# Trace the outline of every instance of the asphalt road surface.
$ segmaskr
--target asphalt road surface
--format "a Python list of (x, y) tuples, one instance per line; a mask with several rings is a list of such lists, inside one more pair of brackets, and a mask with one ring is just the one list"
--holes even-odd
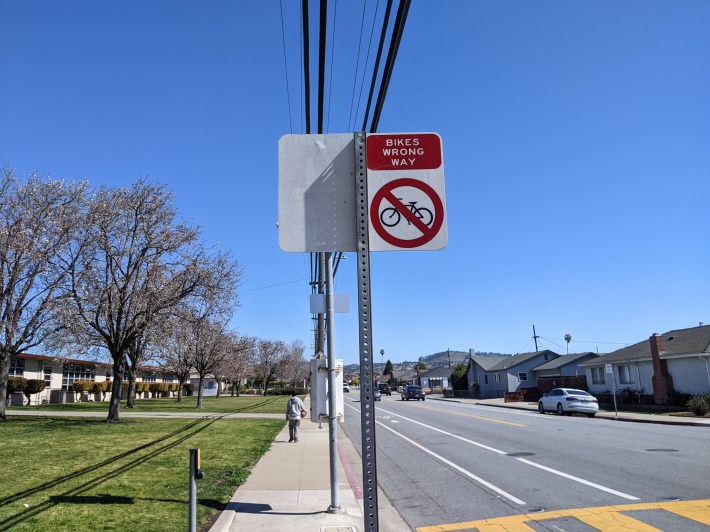
[[(515, 529), (568, 531), (611, 530), (640, 523), (647, 528), (625, 528), (637, 530), (710, 531), (710, 428), (627, 423), (575, 415), (571, 417), (435, 400), (405, 402), (395, 394), (376, 403), (377, 482), (413, 530), (474, 530), (483, 524), (528, 527)], [(341, 427), (359, 451), (360, 447), (360, 422), (359, 393), (345, 397), (345, 420)], [(540, 521), (523, 520), (520, 516), (537, 516)]]

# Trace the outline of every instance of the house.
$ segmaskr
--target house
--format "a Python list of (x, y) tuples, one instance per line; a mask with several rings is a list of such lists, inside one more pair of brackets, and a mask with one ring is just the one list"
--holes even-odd
[(439, 388), (441, 389), (450, 387), (450, 377), (453, 370), (448, 367), (438, 367), (427, 370), (420, 374), (419, 381), (422, 388), (429, 389)]
[(611, 392), (614, 387), (618, 390), (627, 388), (639, 394), (652, 394), (657, 405), (667, 403), (670, 395), (676, 392), (696, 395), (710, 392), (710, 326), (700, 326), (691, 328), (674, 330), (661, 334), (655, 333), (648, 339), (580, 364), (585, 370), (590, 392), (595, 393)]
[(506, 392), (513, 392), (525, 388), (531, 388), (536, 387), (536, 380), (532, 371), (539, 366), (561, 356), (549, 350), (543, 350), (529, 353), (524, 353), (511, 356), (492, 356), (471, 354), (467, 371), (467, 378), (469, 390), (475, 389), (475, 383), (479, 388), (481, 398), (489, 398), (504, 397)]

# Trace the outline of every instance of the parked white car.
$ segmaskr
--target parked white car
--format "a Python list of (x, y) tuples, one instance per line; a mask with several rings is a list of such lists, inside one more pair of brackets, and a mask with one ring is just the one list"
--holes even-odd
[(559, 388), (555, 388), (546, 394), (538, 401), (538, 411), (543, 414), (548, 411), (553, 411), (560, 415), (575, 413), (582, 413), (593, 418), (599, 409), (597, 399), (587, 392), (579, 389)]
[(343, 391), (344, 393), (348, 393), (350, 392), (350, 388), (348, 384), (347, 383), (343, 383)]

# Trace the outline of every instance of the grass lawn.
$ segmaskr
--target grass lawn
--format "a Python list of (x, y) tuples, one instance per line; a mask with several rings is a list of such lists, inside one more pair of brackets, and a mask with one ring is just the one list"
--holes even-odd
[(0, 423), (0, 468), (3, 480), (0, 484), (0, 530), (35, 531), (115, 530), (158, 531), (186, 530), (188, 523), (189, 448), (200, 447), (205, 478), (198, 481), (198, 527), (219, 511), (249, 474), (249, 469), (268, 449), (285, 422), (278, 420), (238, 419), (129, 419), (117, 424), (108, 424), (98, 419), (12, 416), (8, 422)]
[[(285, 414), (288, 396), (243, 395), (239, 397), (224, 396), (220, 398), (212, 397), (203, 397), (203, 410), (196, 410), (197, 396), (184, 396), (182, 402), (177, 403), (175, 398), (139, 399), (135, 401), (135, 409), (126, 409), (126, 401), (121, 401), (120, 412), (185, 412), (224, 413), (272, 413)], [(88, 411), (108, 414), (109, 404), (108, 400), (99, 402), (87, 402), (34, 406), (8, 407), (8, 410), (19, 411), (26, 409), (61, 411)]]

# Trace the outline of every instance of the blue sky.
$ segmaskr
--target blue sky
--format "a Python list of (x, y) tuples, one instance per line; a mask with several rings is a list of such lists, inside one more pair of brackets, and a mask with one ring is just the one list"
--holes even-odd
[[(443, 139), (449, 242), (446, 250), (375, 253), (371, 258), (374, 351), (396, 362), (448, 349), (515, 353), (533, 350), (532, 325), (536, 326), (541, 346), (565, 353), (564, 334), (572, 334), (571, 351), (609, 351), (666, 330), (710, 323), (710, 207), (710, 3), (703, 1), (451, 1), (413, 0), (378, 132), (438, 132)], [(232, 324), (240, 333), (313, 344), (308, 303), (308, 255), (283, 253), (278, 247), (277, 142), (284, 133), (305, 133), (301, 87), (300, 2), (283, 0), (291, 121), (289, 115), (279, 1), (12, 1), (0, 0), (0, 165), (70, 179), (88, 178), (95, 185), (125, 186), (143, 175), (171, 186), (182, 216), (203, 227), (206, 239), (232, 251), (246, 269), (240, 304)], [(330, 64), (331, 34), (328, 41), (326, 132), (341, 133), (361, 128), (365, 93), (356, 122), (351, 117), (358, 95), (376, 1), (367, 2), (359, 73), (355, 69), (363, 3), (330, 1), (330, 19), (337, 10), (334, 61)], [(336, 318), (336, 356), (358, 362), (356, 277), (352, 257), (343, 262), (336, 278), (337, 292), (350, 294), (350, 312)], [(317, 42), (311, 44), (315, 111)], [(316, 34), (318, 2), (311, 2), (311, 32)], [(372, 51), (380, 34), (378, 17)]]

